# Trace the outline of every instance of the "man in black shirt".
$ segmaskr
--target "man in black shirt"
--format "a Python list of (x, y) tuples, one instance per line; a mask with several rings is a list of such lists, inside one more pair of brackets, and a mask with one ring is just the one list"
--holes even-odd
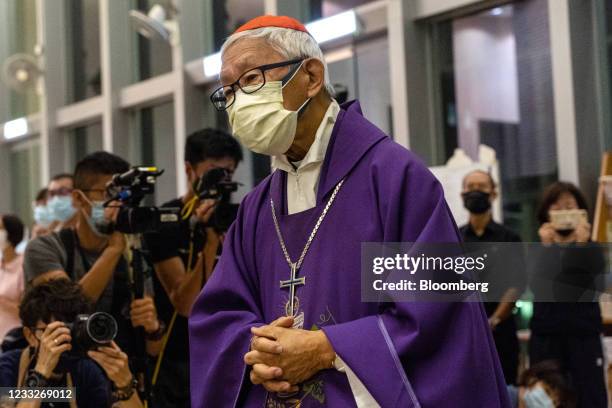
[(180, 208), (183, 220), (178, 228), (170, 229), (147, 235), (146, 242), (155, 266), (156, 275), (154, 281), (157, 307), (161, 319), (165, 321), (168, 327), (168, 340), (165, 348), (160, 355), (156, 369), (153, 403), (153, 407), (190, 407), (189, 376), (189, 350), (187, 318), (190, 314), (191, 308), (202, 287), (212, 272), (222, 240), (222, 234), (207, 225), (214, 213), (217, 202), (209, 199), (199, 200), (196, 193), (198, 183), (210, 170), (222, 168), (232, 175), (242, 158), (242, 150), (237, 141), (230, 135), (220, 131), (211, 129), (204, 129), (191, 134), (187, 139), (184, 156), (186, 173), (189, 184), (188, 191), (184, 196), (163, 204), (163, 207)]
[[(491, 204), (497, 197), (496, 185), (490, 174), (483, 171), (477, 170), (467, 174), (464, 178), (462, 196), (465, 208), (470, 212), (469, 223), (459, 228), (465, 242), (521, 242), (520, 237), (515, 233), (492, 220)], [(519, 288), (510, 287), (502, 294), (499, 302), (488, 302), (484, 304), (485, 308), (507, 384), (516, 384), (518, 369), (519, 346), (516, 334), (516, 324), (512, 314), (516, 299), (520, 296)], [(514, 273), (523, 275), (526, 271), (519, 267)], [(489, 264), (489, 271), (495, 274), (495, 267)], [(522, 280), (512, 276), (511, 281), (516, 282)]]

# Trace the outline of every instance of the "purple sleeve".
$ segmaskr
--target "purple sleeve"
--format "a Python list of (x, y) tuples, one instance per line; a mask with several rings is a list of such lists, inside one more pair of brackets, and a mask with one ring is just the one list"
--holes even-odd
[[(508, 398), (498, 360), (481, 303), (456, 303), (398, 302), (381, 305), (381, 314), (323, 328), (335, 351), (353, 371), (382, 407), (509, 407)], [(460, 242), (460, 237), (439, 183), (425, 167), (415, 160), (404, 166), (389, 166), (389, 163), (407, 163), (405, 157), (389, 157), (385, 165), (373, 168), (373, 182), (381, 200), (379, 207), (386, 242)]]
[(192, 407), (233, 407), (237, 405), (246, 371), (243, 356), (248, 350), (251, 337), (250, 327), (262, 324), (263, 320), (259, 305), (256, 300), (257, 286), (255, 275), (244, 258), (252, 256), (252, 251), (242, 247), (242, 242), (254, 242), (254, 227), (248, 227), (243, 204), (240, 208), (237, 219), (228, 232), (224, 242), (222, 255), (213, 275), (207, 283), (195, 303), (189, 321), (190, 349), (191, 363), (190, 370)]

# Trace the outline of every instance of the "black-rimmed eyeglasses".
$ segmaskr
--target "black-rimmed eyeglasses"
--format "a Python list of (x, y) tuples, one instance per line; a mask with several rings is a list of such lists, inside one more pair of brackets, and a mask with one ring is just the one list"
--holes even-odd
[(29, 327), (30, 331), (33, 333), (35, 338), (40, 341), (45, 330), (46, 330), (46, 326), (44, 327)]
[[(246, 94), (251, 94), (256, 92), (262, 88), (266, 82), (265, 72), (269, 70), (300, 63), (304, 60), (301, 58), (270, 64), (262, 65), (251, 69), (242, 74), (234, 83), (222, 86), (215, 90), (209, 98), (218, 111), (224, 111), (234, 103), (235, 99), (235, 95), (237, 88)], [(293, 69), (283, 78), (282, 82), (294, 74), (295, 70)]]

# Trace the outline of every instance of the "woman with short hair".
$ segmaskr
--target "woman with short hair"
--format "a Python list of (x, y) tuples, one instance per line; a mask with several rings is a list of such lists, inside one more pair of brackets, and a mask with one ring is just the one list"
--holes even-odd
[(591, 225), (581, 216), (570, 228), (554, 222), (551, 211), (568, 210), (588, 210), (585, 196), (575, 185), (565, 182), (555, 182), (544, 191), (537, 216), (540, 223), (539, 236), (542, 244), (533, 260), (533, 266), (531, 288), (535, 296), (534, 311), (530, 325), (531, 335), (529, 350), (531, 364), (552, 359), (559, 361), (577, 394), (578, 407), (603, 408), (608, 407), (608, 401), (604, 375), (605, 363), (601, 339), (602, 327), (601, 311), (596, 297), (606, 266), (603, 250), (595, 245), (590, 245)]

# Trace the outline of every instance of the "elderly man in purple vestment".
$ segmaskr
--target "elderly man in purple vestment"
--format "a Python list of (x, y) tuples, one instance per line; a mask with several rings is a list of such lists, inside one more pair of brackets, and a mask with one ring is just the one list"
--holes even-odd
[(472, 407), (493, 408), (510, 406), (503, 377), (481, 303), (365, 303), (361, 301), (360, 254), (361, 242), (458, 242), (460, 238), (438, 182), (417, 157), (399, 145), (363, 117), (358, 101), (339, 106), (333, 95), (321, 49), (301, 23), (288, 17), (262, 16), (248, 22), (227, 39), (222, 49), (221, 85), (210, 97), (217, 110), (227, 111), (234, 135), (250, 150), (271, 156), (275, 171), (247, 195), (226, 238), (221, 259), (194, 306), (190, 319), (192, 405), (197, 408), (242, 407)]

